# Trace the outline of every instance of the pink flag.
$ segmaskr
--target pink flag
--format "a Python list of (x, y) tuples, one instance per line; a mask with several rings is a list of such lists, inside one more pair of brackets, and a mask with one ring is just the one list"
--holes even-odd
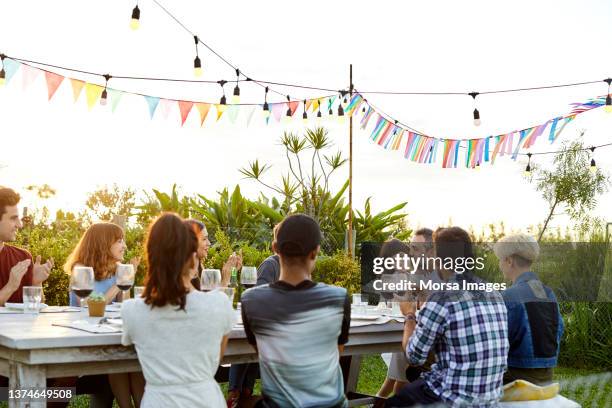
[(23, 90), (26, 90), (36, 78), (39, 74), (40, 70), (24, 64), (22, 66), (22, 84)]

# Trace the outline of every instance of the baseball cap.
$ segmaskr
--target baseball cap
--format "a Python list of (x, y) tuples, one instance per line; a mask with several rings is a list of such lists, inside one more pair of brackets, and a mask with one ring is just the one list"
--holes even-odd
[(285, 218), (280, 225), (277, 232), (276, 241), (277, 249), (281, 255), (290, 256), (305, 256), (318, 247), (321, 241), (321, 232), (318, 223), (310, 216), (303, 214), (294, 214)]

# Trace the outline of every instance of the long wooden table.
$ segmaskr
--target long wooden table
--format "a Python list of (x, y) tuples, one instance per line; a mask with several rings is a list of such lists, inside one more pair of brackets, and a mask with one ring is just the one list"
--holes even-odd
[[(64, 313), (42, 313), (37, 315), (13, 314), (0, 314), (0, 375), (9, 377), (9, 389), (45, 389), (47, 378), (66, 377), (70, 376), (120, 373), (141, 371), (134, 347), (121, 346), (121, 333), (97, 334), (52, 325), (52, 323), (68, 323), (75, 320), (90, 319), (99, 320), (99, 318), (88, 318), (86, 312), (66, 312)], [(346, 387), (346, 393), (355, 391), (362, 355), (399, 351), (402, 336), (403, 324), (395, 321), (385, 323), (356, 327), (351, 327), (349, 340), (342, 354), (352, 356)], [(230, 335), (227, 349), (222, 363), (240, 363), (257, 361), (257, 357), (252, 346), (248, 344), (243, 329), (236, 326)], [(39, 401), (31, 401), (29, 407), (44, 407), (46, 403)], [(23, 405), (14, 400), (9, 402), (9, 408)], [(118, 313), (106, 312), (107, 317), (118, 316)]]

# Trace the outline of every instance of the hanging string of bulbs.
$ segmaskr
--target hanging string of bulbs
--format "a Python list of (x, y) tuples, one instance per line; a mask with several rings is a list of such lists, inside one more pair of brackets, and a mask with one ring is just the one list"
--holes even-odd
[[(602, 148), (612, 146), (612, 142), (604, 144), (595, 146), (586, 147), (580, 149), (576, 149), (570, 150), (575, 152), (582, 151), (590, 151), (590, 156), (591, 158), (589, 168), (592, 173), (597, 173), (597, 167), (594, 155), (595, 149)], [(530, 176), (532, 171), (532, 156), (541, 155), (564, 153), (569, 150), (559, 150), (557, 151), (553, 151), (528, 153), (524, 154), (528, 157), (528, 162), (525, 169), (524, 173), (526, 176)]]

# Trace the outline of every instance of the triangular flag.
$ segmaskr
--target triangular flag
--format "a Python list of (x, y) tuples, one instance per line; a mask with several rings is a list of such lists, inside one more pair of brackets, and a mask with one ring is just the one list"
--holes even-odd
[(306, 111), (308, 112), (310, 111), (310, 107), (314, 104), (312, 103), (316, 100), (310, 99), (306, 101)]
[(272, 113), (274, 117), (274, 119), (278, 122), (280, 122), (282, 116), (285, 112), (283, 111), (286, 111), (285, 107), (285, 103), (274, 103), (276, 104), (272, 104)]
[(87, 103), (89, 109), (92, 109), (100, 97), (102, 92), (104, 88), (101, 86), (95, 84), (87, 83), (86, 82), (85, 88)]
[(119, 90), (108, 88), (108, 92), (111, 102), (111, 111), (114, 112), (118, 106), (119, 102), (124, 94), (124, 92)]
[(207, 103), (195, 103), (196, 107), (200, 115), (201, 125), (202, 126), (210, 110), (211, 104)]
[(291, 112), (291, 116), (293, 116), (295, 113), (300, 103), (299, 101), (292, 101), (287, 103), (289, 108)]
[(217, 121), (218, 121), (226, 110), (227, 109), (227, 105), (225, 104), (215, 104), (215, 107), (217, 111)]
[(248, 109), (250, 109), (249, 113), (247, 115), (247, 119), (246, 126), (248, 127), (250, 124), (255, 112), (259, 107), (260, 106), (252, 106)]
[(228, 109), (228, 115), (231, 123), (234, 124), (235, 124), (240, 108), (240, 106), (238, 105), (230, 105)]
[(161, 99), (160, 102), (160, 107), (162, 115), (164, 119), (167, 119), (170, 111), (173, 106), (175, 101), (167, 99)]
[(48, 100), (51, 100), (55, 93), (58, 88), (63, 81), (64, 80), (64, 76), (51, 72), (45, 71), (45, 77), (47, 85), (48, 91)]
[(181, 121), (182, 119), (181, 125), (185, 125), (184, 124), (193, 106), (193, 102), (191, 101), (178, 101), (178, 104), (181, 115)]
[(6, 84), (8, 84), (21, 65), (20, 63), (11, 59), (5, 58), (3, 62), (3, 66), (5, 71), (5, 80)]
[(73, 99), (75, 103), (76, 103), (78, 99), (85, 84), (85, 83), (86, 82), (75, 79), (70, 79), (72, 87), (73, 93)]
[(22, 72), (22, 87), (24, 91), (30, 86), (39, 74), (40, 70), (27, 65), (23, 65)]
[(149, 109), (150, 117), (152, 120), (160, 100), (160, 98), (152, 96), (144, 95), (143, 95), (147, 103)]

